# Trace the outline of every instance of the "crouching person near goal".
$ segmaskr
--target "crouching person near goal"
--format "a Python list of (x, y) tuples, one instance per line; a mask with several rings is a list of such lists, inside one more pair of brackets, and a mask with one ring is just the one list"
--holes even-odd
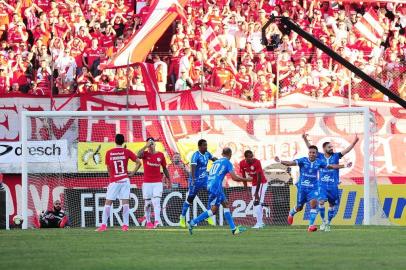
[(69, 225), (69, 221), (68, 217), (62, 209), (61, 206), (61, 202), (57, 199), (53, 204), (53, 209), (51, 210), (44, 211), (39, 215), (39, 219), (38, 217), (34, 217), (34, 226), (37, 228), (64, 228)]
[(120, 199), (122, 204), (123, 210), (122, 214), (123, 216), (123, 220), (122, 231), (128, 231), (129, 221), (129, 208), (130, 186), (129, 174), (127, 168), (129, 159), (136, 163), (136, 167), (140, 166), (141, 162), (133, 152), (123, 147), (124, 141), (124, 136), (121, 134), (116, 134), (115, 139), (116, 147), (107, 151), (105, 157), (105, 163), (108, 169), (110, 181), (110, 184), (108, 185), (105, 204), (102, 216), (102, 225), (96, 230), (99, 232), (107, 231), (107, 223), (110, 213), (112, 202), (117, 199)]
[[(161, 214), (161, 199), (163, 191), (162, 175), (160, 169), (162, 167), (166, 184), (170, 185), (170, 178), (164, 154), (161, 152), (155, 150), (155, 138), (148, 138), (145, 146), (139, 150), (138, 157), (143, 160), (144, 176), (144, 180), (142, 186), (142, 191), (144, 202), (144, 210), (146, 221), (146, 226), (149, 230), (163, 225), (160, 214)], [(155, 219), (153, 224), (151, 221), (151, 206), (153, 206)]]

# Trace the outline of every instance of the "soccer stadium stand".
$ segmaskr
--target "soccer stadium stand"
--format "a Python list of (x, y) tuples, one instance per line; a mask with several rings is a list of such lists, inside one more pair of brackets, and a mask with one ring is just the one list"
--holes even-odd
[[(326, 1), (240, 0), (189, 0), (184, 12), (168, 30), (147, 59), (156, 68), (156, 78), (160, 91), (179, 91), (191, 89), (205, 89), (257, 102), (268, 101), (296, 92), (302, 93), (317, 98), (332, 96), (348, 97), (350, 92), (353, 100), (364, 100), (387, 101), (382, 94), (369, 86), (326, 55), (296, 34), (274, 24), (267, 30), (266, 37), (274, 43), (274, 51), (267, 51), (261, 43), (261, 28), (271, 14), (292, 17), (299, 25), (400, 96), (406, 98), (405, 79), (405, 45), (406, 5), (393, 3), (345, 2), (341, 4)], [(12, 92), (46, 96), (95, 92), (144, 91), (142, 74), (137, 67), (124, 68), (115, 70), (102, 70), (101, 65), (109, 60), (145, 22), (150, 2), (128, 0), (110, 1), (106, 0), (92, 1), (0, 0), (0, 92), (2, 96)]]

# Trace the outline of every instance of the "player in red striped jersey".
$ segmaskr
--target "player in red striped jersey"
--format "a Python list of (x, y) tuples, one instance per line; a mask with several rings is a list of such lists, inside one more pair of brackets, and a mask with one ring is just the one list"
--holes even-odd
[(128, 231), (129, 221), (129, 207), (130, 185), (129, 175), (127, 168), (129, 159), (136, 162), (136, 168), (142, 163), (133, 152), (123, 147), (124, 141), (124, 136), (121, 134), (116, 134), (115, 139), (116, 147), (107, 151), (105, 157), (105, 161), (109, 174), (110, 183), (107, 189), (106, 200), (103, 212), (102, 221), (102, 225), (96, 230), (100, 232), (107, 230), (107, 223), (111, 208), (112, 202), (116, 199), (120, 199), (123, 207), (123, 220), (122, 231)]
[[(145, 203), (144, 208), (146, 220), (147, 221), (146, 226), (150, 229), (155, 228), (158, 226), (162, 226), (162, 223), (160, 215), (161, 211), (161, 199), (163, 191), (162, 175), (160, 170), (161, 166), (165, 177), (163, 178), (170, 184), (170, 178), (164, 154), (160, 152), (155, 149), (155, 138), (148, 138), (145, 146), (138, 151), (138, 157), (143, 160), (144, 174), (144, 180), (142, 186), (142, 192)], [(154, 224), (151, 223), (151, 203), (154, 209), (155, 219)], [(138, 165), (135, 170), (135, 172), (138, 168)]]
[(256, 216), (257, 222), (253, 228), (259, 229), (264, 227), (263, 218), (263, 213), (262, 204), (264, 203), (265, 195), (268, 185), (267, 181), (262, 168), (261, 163), (258, 159), (254, 158), (253, 152), (250, 150), (245, 150), (244, 155), (245, 159), (240, 162), (240, 171), (243, 177), (251, 176), (252, 180), (252, 188), (251, 190), (254, 201), (254, 209)]

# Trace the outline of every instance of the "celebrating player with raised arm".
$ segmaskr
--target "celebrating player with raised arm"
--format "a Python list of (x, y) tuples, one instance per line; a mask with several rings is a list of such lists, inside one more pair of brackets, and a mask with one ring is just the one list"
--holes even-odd
[(231, 178), (235, 181), (250, 181), (253, 179), (249, 177), (245, 178), (239, 176), (235, 174), (232, 163), (230, 161), (232, 154), (232, 150), (227, 147), (223, 149), (222, 154), (223, 157), (215, 161), (210, 170), (208, 180), (208, 184), (207, 188), (209, 193), (209, 201), (211, 205), (211, 209), (207, 210), (191, 221), (188, 224), (190, 234), (192, 234), (193, 226), (208, 218), (216, 214), (221, 203), (224, 208), (224, 216), (230, 227), (233, 235), (238, 234), (246, 230), (240, 226), (235, 226), (230, 211), (229, 207), (228, 202), (225, 195), (222, 184), (225, 177), (230, 172)]
[(344, 165), (332, 164), (327, 164), (322, 160), (317, 158), (317, 154), (318, 150), (317, 146), (311, 145), (309, 148), (308, 157), (304, 157), (297, 159), (293, 161), (280, 161), (277, 156), (274, 160), (286, 166), (300, 166), (300, 175), (298, 185), (297, 198), (297, 202), (296, 206), (290, 212), (288, 218), (288, 224), (293, 224), (293, 216), (298, 212), (302, 210), (305, 203), (310, 202), (310, 208), (311, 206), (308, 231), (313, 232), (317, 230), (317, 228), (314, 224), (315, 219), (317, 216), (317, 209), (318, 187), (318, 171), (323, 168), (333, 169), (337, 169), (344, 168)]
[[(321, 169), (319, 173), (319, 198), (318, 196), (319, 206), (318, 206), (322, 222), (319, 230), (330, 231), (330, 224), (335, 214), (336, 207), (339, 203), (340, 198), (339, 195), (339, 169)], [(332, 144), (329, 142), (324, 142), (322, 146), (324, 153), (317, 152), (317, 157), (323, 161), (328, 164), (339, 164), (339, 159), (340, 159), (354, 148), (354, 147), (359, 140), (358, 136), (356, 135), (353, 141), (347, 148), (340, 152), (334, 152)], [(327, 200), (329, 202), (328, 215), (328, 221), (325, 220), (325, 208), (324, 204)], [(308, 139), (308, 134), (303, 134), (303, 138), (308, 148), (311, 145)]]
[[(161, 211), (161, 206), (160, 206), (163, 189), (162, 176), (160, 170), (161, 165), (164, 175), (164, 181), (170, 182), (170, 178), (168, 170), (166, 166), (166, 162), (164, 154), (162, 152), (156, 151), (155, 146), (155, 138), (148, 138), (145, 146), (139, 150), (138, 157), (143, 160), (144, 176), (144, 180), (142, 186), (142, 192), (145, 204), (144, 205), (144, 210), (147, 223), (146, 226), (150, 229), (155, 228), (158, 226), (162, 226), (162, 223), (160, 215)], [(155, 220), (153, 225), (151, 222), (151, 203), (154, 210), (155, 216)], [(137, 171), (138, 167), (134, 170)]]
[(259, 229), (264, 227), (263, 218), (263, 213), (262, 204), (264, 203), (265, 195), (268, 185), (267, 181), (262, 168), (261, 163), (258, 159), (254, 158), (252, 150), (246, 150), (244, 153), (245, 160), (244, 158), (240, 163), (240, 172), (243, 177), (249, 176), (253, 179), (252, 182), (252, 187), (251, 191), (254, 201), (254, 209), (256, 216), (257, 221), (253, 229)]
[(129, 221), (129, 207), (130, 185), (129, 175), (127, 169), (128, 161), (131, 160), (136, 162), (136, 166), (141, 164), (141, 162), (133, 152), (123, 147), (124, 141), (124, 136), (121, 134), (116, 134), (115, 139), (116, 146), (106, 152), (105, 159), (105, 163), (107, 166), (109, 174), (110, 184), (108, 185), (105, 204), (102, 216), (102, 225), (96, 230), (100, 232), (107, 230), (107, 223), (110, 213), (112, 202), (117, 198), (121, 200), (123, 209), (123, 222), (122, 231), (128, 231)]
[[(218, 158), (213, 157), (211, 153), (207, 151), (207, 141), (201, 138), (198, 142), (198, 148), (199, 150), (194, 153), (191, 159), (191, 172), (189, 182), (189, 189), (188, 196), (184, 203), (182, 208), (182, 212), (180, 218), (180, 226), (184, 228), (186, 227), (186, 219), (185, 217), (190, 204), (192, 204), (195, 197), (196, 197), (200, 190), (207, 189), (207, 185), (208, 177), (207, 169), (208, 161), (210, 160), (214, 162)], [(214, 225), (213, 219), (208, 217), (208, 222), (210, 225)]]

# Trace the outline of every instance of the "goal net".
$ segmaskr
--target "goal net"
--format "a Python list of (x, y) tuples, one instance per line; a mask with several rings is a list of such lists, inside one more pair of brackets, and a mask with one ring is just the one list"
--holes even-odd
[[(353, 162), (352, 167), (340, 170), (341, 182), (340, 189), (341, 201), (333, 224), (381, 224), (387, 222), (379, 200), (373, 168), (370, 164), (373, 135), (373, 124), (368, 109), (361, 108), (306, 110), (305, 109), (214, 111), (183, 111), (155, 112), (151, 111), (105, 112), (24, 112), (22, 119), (23, 162), (22, 167), (22, 213), (24, 220), (23, 228), (33, 227), (33, 218), (41, 212), (52, 207), (53, 201), (60, 200), (72, 227), (94, 227), (100, 225), (107, 187), (109, 181), (104, 159), (106, 151), (114, 146), (114, 137), (116, 133), (124, 134), (126, 140), (125, 147), (136, 153), (145, 145), (145, 138), (152, 137), (157, 139), (157, 150), (165, 154), (172, 183), (165, 185), (161, 201), (161, 217), (164, 226), (179, 226), (179, 216), (188, 192), (188, 174), (191, 156), (197, 149), (197, 141), (203, 137), (208, 143), (208, 150), (215, 157), (220, 157), (223, 147), (230, 147), (233, 152), (231, 160), (236, 172), (240, 175), (239, 162), (244, 159), (244, 151), (250, 149), (262, 164), (268, 184), (263, 204), (263, 222), (268, 225), (286, 225), (289, 209), (296, 204), (296, 183), (298, 179), (298, 167), (288, 168), (274, 163), (275, 155), (285, 161), (307, 156), (307, 148), (302, 138), (302, 133), (307, 133), (312, 143), (318, 146), (320, 151), (323, 142), (330, 141), (337, 152), (348, 146), (357, 133), (361, 140), (353, 150), (342, 159), (342, 163)], [(250, 184), (246, 186), (227, 177), (223, 184), (235, 224), (251, 226), (256, 223)], [(143, 171), (142, 167), (135, 177), (131, 177), (130, 214), (130, 226), (145, 226), (144, 205), (142, 194)], [(202, 189), (187, 212), (186, 219), (190, 220), (206, 210), (208, 197), (207, 191)], [(122, 208), (118, 199), (113, 205), (109, 222), (109, 226), (122, 225)], [(307, 224), (310, 207), (305, 207), (303, 211), (295, 217), (295, 224)], [(221, 207), (215, 218), (216, 227), (226, 225)], [(134, 170), (134, 163), (129, 163), (129, 171)]]

